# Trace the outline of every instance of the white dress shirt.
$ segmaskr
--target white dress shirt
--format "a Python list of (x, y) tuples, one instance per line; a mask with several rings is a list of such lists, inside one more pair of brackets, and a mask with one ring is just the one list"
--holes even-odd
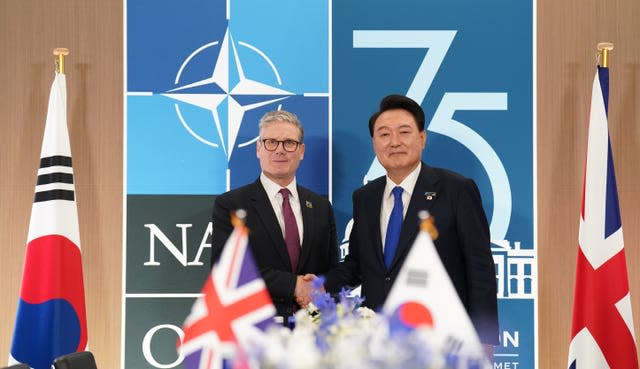
[[(266, 192), (278, 221), (284, 238), (285, 234), (284, 217), (282, 211), (283, 197), (281, 193), (279, 192), (283, 187), (273, 181), (261, 173), (260, 180)], [(303, 233), (303, 223), (299, 196), (297, 190), (297, 186), (295, 177), (286, 187), (291, 193), (289, 200), (291, 207), (295, 217), (301, 244), (302, 247)]]
[(406, 215), (407, 209), (421, 169), (421, 163), (399, 184), (395, 184), (387, 175), (385, 188), (383, 194), (380, 216), (380, 228), (383, 251), (384, 251), (387, 228), (390, 216), (394, 206), (394, 197), (392, 191), (394, 187), (399, 186), (403, 188), (402, 198), (403, 206), (403, 220)]

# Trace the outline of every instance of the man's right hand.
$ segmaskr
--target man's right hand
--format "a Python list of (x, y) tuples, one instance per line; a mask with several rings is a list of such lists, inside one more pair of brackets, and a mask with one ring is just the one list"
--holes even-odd
[[(296, 301), (300, 307), (304, 308), (311, 302), (312, 298), (311, 294), (312, 294), (314, 288), (313, 285), (313, 281), (319, 277), (313, 274), (307, 274), (303, 276), (297, 276), (296, 285), (294, 295)], [(321, 286), (319, 291), (324, 292), (324, 286)]]
[(305, 279), (306, 276), (301, 276), (297, 276), (295, 289), (294, 293), (294, 297), (296, 302), (300, 307), (304, 308), (308, 305), (311, 300), (311, 293), (313, 289), (312, 282), (313, 279)]

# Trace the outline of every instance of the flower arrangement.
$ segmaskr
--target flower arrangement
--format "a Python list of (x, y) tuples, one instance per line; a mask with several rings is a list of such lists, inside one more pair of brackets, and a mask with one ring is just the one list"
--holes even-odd
[(262, 369), (413, 369), (481, 369), (487, 361), (463, 359), (453, 353), (434, 349), (433, 333), (427, 328), (411, 328), (361, 305), (364, 300), (358, 296), (353, 296), (344, 290), (339, 294), (337, 303), (329, 294), (319, 291), (323, 281), (318, 278), (315, 291), (312, 295), (312, 301), (307, 308), (299, 311), (295, 314), (291, 329), (283, 326), (269, 328), (264, 336), (254, 342), (247, 350), (248, 357)]

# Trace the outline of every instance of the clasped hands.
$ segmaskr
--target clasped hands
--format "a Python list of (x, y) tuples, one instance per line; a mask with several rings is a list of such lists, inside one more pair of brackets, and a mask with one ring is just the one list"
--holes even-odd
[[(294, 293), (294, 297), (296, 302), (301, 308), (305, 308), (311, 302), (312, 298), (311, 294), (313, 290), (313, 281), (319, 277), (313, 274), (306, 274), (304, 275), (298, 275), (297, 277), (295, 289)], [(320, 290), (323, 294), (325, 291), (324, 286), (320, 286)]]

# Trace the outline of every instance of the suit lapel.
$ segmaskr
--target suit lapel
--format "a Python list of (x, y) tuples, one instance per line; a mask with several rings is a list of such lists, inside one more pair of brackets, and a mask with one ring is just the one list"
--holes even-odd
[(278, 254), (288, 265), (290, 262), (283, 235), (270, 201), (260, 181), (259, 180), (254, 183), (254, 188), (250, 195), (253, 208), (258, 217), (263, 224), (266, 231), (269, 235)]
[[(404, 255), (407, 253), (416, 237), (419, 230), (419, 225), (418, 212), (422, 210), (429, 210), (438, 197), (433, 195), (433, 193), (437, 194), (439, 187), (439, 181), (437, 176), (432, 169), (422, 163), (420, 172), (410, 200), (408, 208), (404, 219), (396, 253), (392, 262), (392, 269), (399, 260), (404, 260)], [(426, 198), (431, 195), (431, 199)]]
[(303, 233), (302, 248), (299, 262), (298, 263), (298, 268), (306, 264), (307, 261), (311, 254), (311, 249), (314, 242), (313, 238), (316, 233), (315, 229), (316, 225), (316, 218), (314, 215), (314, 205), (309, 198), (309, 193), (303, 188), (297, 186), (298, 193), (302, 216), (303, 226)]
[(369, 192), (364, 200), (366, 203), (366, 213), (364, 218), (370, 223), (368, 229), (370, 230), (369, 239), (373, 241), (371, 246), (380, 264), (384, 267), (384, 260), (382, 244), (380, 220), (381, 206), (383, 198), (384, 190), (386, 183), (386, 177), (383, 177), (372, 184), (372, 190)]

